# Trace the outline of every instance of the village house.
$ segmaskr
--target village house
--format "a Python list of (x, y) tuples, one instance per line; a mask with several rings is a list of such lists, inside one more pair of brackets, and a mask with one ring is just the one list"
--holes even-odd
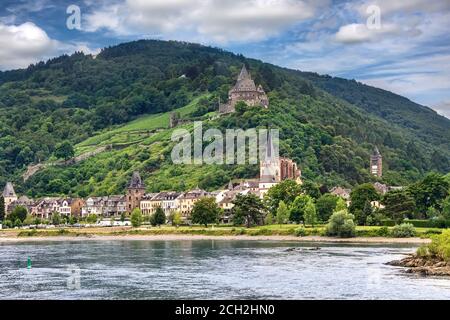
[(378, 183), (380, 182), (375, 182), (374, 185), (375, 190), (379, 193), (383, 195), (387, 193), (388, 192), (390, 188), (386, 184)]
[(104, 209), (106, 205), (108, 198), (106, 197), (89, 197), (86, 201), (85, 205), (82, 208), (81, 217), (85, 217), (92, 214), (99, 216), (103, 215)]
[(153, 214), (158, 206), (161, 206), (161, 202), (159, 200), (157, 201), (153, 201), (153, 198), (159, 193), (148, 193), (143, 196), (140, 202), (140, 208), (143, 215), (148, 216)]
[(74, 198), (70, 200), (71, 211), (71, 215), (73, 216), (80, 217), (82, 213), (82, 208), (85, 204), (85, 203), (84, 199), (80, 198)]
[(105, 202), (105, 206), (102, 211), (103, 212), (103, 216), (110, 217), (117, 217), (127, 212), (127, 205), (126, 196), (124, 195), (115, 195), (111, 196), (108, 196), (106, 201)]
[(6, 211), (7, 215), (12, 213), (16, 207), (20, 206), (26, 208), (28, 212), (31, 212), (31, 209), (35, 203), (36, 202), (32, 199), (31, 199), (24, 195), (22, 195), (15, 201), (14, 201), (9, 205), (7, 210)]
[(195, 203), (200, 199), (204, 197), (208, 197), (209, 193), (204, 190), (197, 188), (196, 189), (183, 193), (177, 198), (178, 204), (179, 209), (178, 209), (183, 219), (189, 219), (191, 213)]
[(158, 208), (162, 208), (167, 218), (171, 214), (179, 209), (179, 204), (177, 199), (181, 193), (175, 192), (169, 191), (171, 192), (162, 192), (154, 194), (148, 194), (144, 196), (140, 203), (140, 209), (144, 215), (151, 215), (155, 213)]
[(337, 187), (333, 187), (330, 191), (331, 194), (342, 198), (347, 201), (351, 199), (350, 198), (351, 189), (341, 188), (343, 187), (338, 186)]
[(72, 199), (68, 198), (66, 199), (61, 199), (58, 201), (59, 207), (58, 205), (57, 211), (60, 215), (67, 216), (71, 216), (72, 214), (72, 209), (71, 205)]
[(163, 192), (163, 194), (159, 195), (162, 199), (162, 208), (166, 216), (167, 217), (168, 217), (173, 213), (179, 209), (178, 197), (182, 194), (178, 192)]
[(30, 214), (41, 219), (50, 219), (54, 213), (59, 211), (59, 203), (60, 199), (59, 198), (51, 197), (47, 197), (36, 201), (35, 205), (32, 206)]

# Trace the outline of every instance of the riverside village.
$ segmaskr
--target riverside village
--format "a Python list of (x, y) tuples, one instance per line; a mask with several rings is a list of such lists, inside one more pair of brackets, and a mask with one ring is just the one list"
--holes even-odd
[[(280, 156), (275, 152), (273, 142), (269, 133), (264, 156), (259, 163), (259, 177), (240, 181), (231, 181), (223, 189), (211, 192), (198, 188), (185, 192), (178, 192), (167, 190), (156, 193), (147, 193), (145, 184), (139, 172), (135, 171), (130, 178), (125, 194), (98, 196), (83, 198), (57, 197), (46, 197), (38, 199), (32, 199), (24, 195), (17, 195), (12, 182), (8, 182), (4, 188), (1, 198), (4, 202), (5, 220), (18, 208), (24, 208), (29, 216), (38, 221), (51, 221), (54, 215), (67, 218), (72, 218), (76, 221), (90, 217), (98, 217), (94, 221), (100, 225), (108, 226), (117, 225), (130, 225), (124, 217), (128, 217), (135, 209), (139, 209), (143, 217), (149, 217), (155, 214), (159, 208), (163, 211), (167, 220), (175, 213), (179, 214), (183, 224), (191, 224), (191, 214), (196, 203), (203, 198), (212, 198), (221, 210), (220, 222), (226, 224), (231, 223), (234, 203), (238, 195), (253, 195), (262, 200), (271, 188), (284, 181), (290, 180), (301, 186), (302, 182), (301, 168), (291, 159)], [(219, 114), (234, 113), (237, 102), (242, 101), (251, 106), (260, 106), (264, 108), (269, 108), (269, 100), (262, 87), (256, 85), (244, 65), (235, 85), (229, 92), (229, 100), (224, 104), (219, 104)], [(379, 178), (383, 175), (382, 156), (376, 147), (370, 159), (370, 173), (374, 176)], [(329, 193), (343, 200), (349, 207), (351, 190), (338, 186), (334, 186)], [(380, 194), (384, 194), (391, 190), (398, 190), (402, 187), (392, 187), (376, 182), (373, 186)], [(371, 205), (376, 209), (384, 206), (378, 201), (371, 201)]]

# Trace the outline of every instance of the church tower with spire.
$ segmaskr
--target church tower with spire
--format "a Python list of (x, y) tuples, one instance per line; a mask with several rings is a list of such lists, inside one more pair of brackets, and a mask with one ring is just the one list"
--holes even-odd
[(372, 154), (370, 158), (370, 171), (371, 175), (381, 178), (382, 176), (382, 156), (378, 148), (379, 147), (375, 147)]
[(253, 80), (245, 65), (244, 64), (238, 76), (237, 82), (234, 87), (229, 91), (227, 104), (219, 105), (219, 113), (227, 113), (234, 112), (236, 104), (240, 101), (244, 102), (250, 106), (260, 106), (265, 108), (269, 108), (269, 101), (267, 96), (264, 90), (261, 85), (257, 86)]
[(263, 198), (270, 188), (274, 186), (280, 182), (280, 160), (278, 154), (275, 150), (270, 132), (269, 131), (267, 139), (266, 150), (264, 159), (260, 161), (260, 173), (259, 188), (260, 198)]

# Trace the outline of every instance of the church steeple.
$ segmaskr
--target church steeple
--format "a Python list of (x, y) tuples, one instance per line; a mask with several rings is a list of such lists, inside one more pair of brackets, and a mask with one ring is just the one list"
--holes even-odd
[(272, 159), (274, 156), (274, 148), (272, 138), (272, 136), (269, 130), (268, 136), (266, 150), (265, 160), (267, 161)]

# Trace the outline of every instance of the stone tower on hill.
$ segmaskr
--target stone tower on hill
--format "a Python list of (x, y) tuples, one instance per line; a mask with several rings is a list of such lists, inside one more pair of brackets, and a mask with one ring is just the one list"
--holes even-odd
[(127, 210), (130, 214), (135, 208), (140, 208), (140, 202), (142, 199), (145, 193), (145, 185), (140, 176), (139, 172), (135, 172), (134, 171), (130, 182), (127, 189), (126, 202), (127, 200)]
[(251, 106), (261, 106), (265, 108), (269, 108), (269, 101), (267, 96), (264, 90), (261, 85), (256, 86), (255, 82), (252, 79), (250, 74), (244, 65), (239, 75), (236, 83), (234, 87), (229, 91), (227, 104), (223, 104), (219, 106), (219, 113), (230, 113), (235, 111), (235, 107), (238, 101), (242, 101)]
[(374, 176), (381, 178), (382, 176), (382, 156), (377, 147), (375, 147), (373, 153), (370, 158), (370, 173)]

